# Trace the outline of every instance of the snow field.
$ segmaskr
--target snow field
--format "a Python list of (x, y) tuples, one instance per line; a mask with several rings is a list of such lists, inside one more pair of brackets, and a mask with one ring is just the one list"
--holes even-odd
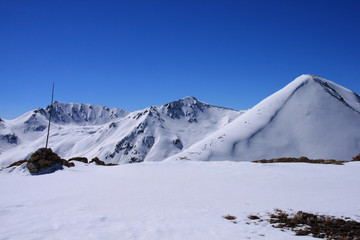
[[(287, 163), (279, 164), (258, 164), (246, 162), (218, 162), (172, 161), (168, 162), (152, 162), (105, 167), (85, 164), (76, 162), (77, 166), (46, 175), (32, 176), (25, 172), (0, 172), (0, 239), (301, 239), (313, 239), (309, 237), (296, 237), (292, 232), (276, 229), (266, 222), (255, 225), (246, 217), (252, 214), (259, 214), (263, 216), (277, 208), (289, 211), (304, 211), (329, 215), (350, 217), (355, 220), (360, 221), (360, 192), (358, 188), (360, 181), (360, 162), (348, 163), (342, 166), (334, 165), (296, 164)], [(223, 218), (227, 213), (236, 216), (237, 225)]]

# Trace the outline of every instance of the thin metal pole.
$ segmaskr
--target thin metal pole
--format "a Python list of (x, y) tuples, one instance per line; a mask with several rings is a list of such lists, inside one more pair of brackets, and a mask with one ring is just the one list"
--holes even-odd
[(48, 129), (46, 143), (45, 149), (46, 148), (48, 147), (48, 143), (50, 130), (51, 119), (53, 107), (53, 103), (54, 91), (54, 84), (53, 82), (52, 91), (52, 96), (50, 108), (50, 113), (49, 118)]

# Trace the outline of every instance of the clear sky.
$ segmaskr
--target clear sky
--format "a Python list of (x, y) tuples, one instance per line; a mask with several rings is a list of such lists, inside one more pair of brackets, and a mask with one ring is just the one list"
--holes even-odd
[(51, 85), (55, 81), (55, 101), (88, 103), (121, 108), (130, 111), (139, 110), (152, 105), (160, 105), (191, 95), (211, 104), (238, 109), (247, 109), (281, 88), (301, 74), (308, 73), (323, 76), (360, 94), (360, 1), (338, 0), (265, 1), (255, 0), (238, 1), (156, 0), (82, 0), (0, 0), (0, 118), (13, 119), (28, 111), (48, 105), (51, 99)]

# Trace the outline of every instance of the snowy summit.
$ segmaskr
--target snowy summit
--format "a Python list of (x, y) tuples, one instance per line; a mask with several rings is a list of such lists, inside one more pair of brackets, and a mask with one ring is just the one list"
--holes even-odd
[(282, 89), (265, 99), (232, 122), (174, 157), (178, 159), (184, 158), (194, 160), (202, 160), (206, 161), (213, 160), (250, 161), (254, 160), (285, 157), (296, 157), (305, 156), (309, 158), (348, 160), (360, 152), (360, 97), (352, 91), (340, 86), (335, 83), (320, 77), (311, 75), (302, 75)]

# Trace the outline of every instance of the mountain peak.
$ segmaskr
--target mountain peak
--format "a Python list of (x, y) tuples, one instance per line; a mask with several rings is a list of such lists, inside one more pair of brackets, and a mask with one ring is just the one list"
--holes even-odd
[(195, 97), (191, 96), (186, 96), (188, 97), (185, 97), (177, 101), (187, 102), (185, 103), (191, 103), (189, 104), (199, 102)]
[(198, 112), (202, 112), (206, 109), (211, 107), (207, 104), (197, 100), (195, 97), (185, 97), (185, 98), (177, 100), (166, 104), (161, 107), (163, 112), (170, 117), (178, 119), (182, 117), (183, 116), (188, 116), (190, 121), (196, 121), (196, 116), (200, 113)]
[(331, 81), (316, 75), (308, 74), (303, 74), (297, 78), (292, 82), (284, 88), (292, 88), (291, 86), (295, 87), (295, 91), (300, 87), (306, 84), (312, 84), (314, 89), (320, 86), (324, 91), (344, 104), (349, 108), (360, 114), (360, 96), (352, 91)]
[(304, 156), (315, 159), (335, 159), (340, 160), (349, 159), (360, 151), (359, 141), (360, 131), (359, 127), (360, 113), (360, 97), (355, 93), (333, 82), (314, 75), (305, 74), (300, 76), (283, 88), (262, 101), (227, 125), (187, 149), (178, 155), (178, 159), (208, 160), (219, 160), (250, 161), (258, 159), (266, 159), (293, 156), (297, 157)]
[[(52, 107), (52, 121), (56, 123), (73, 123), (83, 125), (89, 124), (93, 124), (97, 125), (106, 123), (114, 119), (120, 118), (130, 114), (126, 111), (121, 109), (116, 108), (112, 108), (104, 106), (88, 104), (78, 103), (66, 103), (55, 101)], [(45, 108), (40, 108), (34, 111), (35, 114), (40, 114), (44, 116), (48, 119), (51, 110), (51, 106), (49, 105)]]

